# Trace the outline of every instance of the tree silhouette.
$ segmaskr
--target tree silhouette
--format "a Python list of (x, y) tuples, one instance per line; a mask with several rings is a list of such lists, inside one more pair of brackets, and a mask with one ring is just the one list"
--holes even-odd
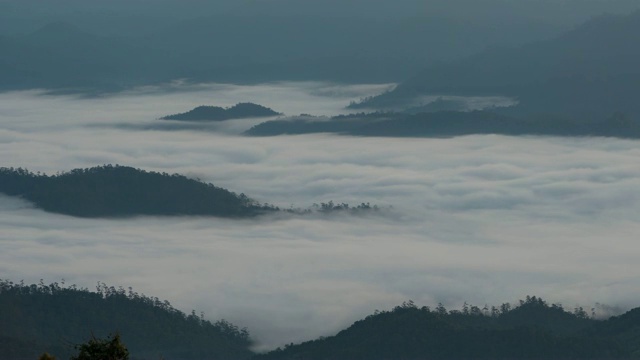
[(89, 341), (83, 344), (77, 345), (76, 348), (79, 352), (76, 356), (72, 357), (71, 360), (129, 360), (129, 352), (125, 345), (121, 341), (120, 335), (117, 333), (104, 339), (96, 338), (93, 334)]

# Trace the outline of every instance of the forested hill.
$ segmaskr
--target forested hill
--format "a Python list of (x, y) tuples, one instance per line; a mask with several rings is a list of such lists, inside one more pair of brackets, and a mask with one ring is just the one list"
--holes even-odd
[(252, 343), (248, 331), (223, 320), (212, 323), (193, 311), (188, 315), (172, 307), (170, 303), (128, 289), (111, 287), (98, 282), (97, 292), (57, 283), (27, 285), (0, 279), (0, 355), (15, 360), (34, 359), (45, 351), (64, 359), (74, 352), (73, 345), (85, 342), (90, 336), (102, 337), (118, 332), (131, 353), (133, 359), (184, 359), (320, 360), (497, 359), (631, 359), (640, 357), (640, 307), (608, 320), (599, 320), (579, 306), (569, 311), (558, 304), (549, 304), (540, 298), (528, 296), (515, 305), (505, 303), (498, 307), (464, 305), (460, 310), (448, 310), (441, 304), (434, 308), (416, 306), (412, 301), (406, 302), (390, 311), (378, 311), (335, 335), (295, 345), (291, 344), (267, 353), (255, 354), (248, 349)]
[(227, 190), (180, 175), (144, 171), (130, 167), (107, 165), (85, 169), (77, 169), (57, 175), (36, 174), (20, 168), (0, 168), (0, 193), (25, 199), (46, 211), (82, 217), (123, 217), (139, 215), (206, 215), (222, 217), (244, 217), (253, 216), (273, 209), (267, 206), (261, 206), (242, 194), (238, 195)]
[(169, 302), (136, 293), (132, 289), (114, 288), (99, 282), (96, 292), (74, 286), (66, 287), (60, 283), (31, 285), (17, 284), (0, 278), (0, 358), (18, 360), (24, 359), (34, 360), (46, 351), (60, 359), (66, 359), (75, 352), (73, 345), (85, 342), (92, 334), (100, 338), (119, 331), (131, 354), (131, 359), (182, 359), (186, 360), (227, 359), (248, 359), (252, 354), (249, 349), (251, 340), (246, 329), (240, 329), (226, 321), (209, 322), (193, 312), (188, 315), (172, 307)]
[(234, 119), (267, 117), (280, 115), (280, 114), (269, 108), (253, 103), (239, 103), (231, 107), (225, 108), (214, 106), (199, 106), (185, 113), (170, 115), (160, 118), (163, 120), (200, 121), (221, 121)]
[(115, 165), (105, 165), (97, 167), (73, 170), (55, 175), (37, 174), (21, 168), (0, 168), (0, 194), (19, 197), (46, 211), (87, 218), (110, 217), (155, 216), (210, 216), (232, 218), (248, 218), (271, 213), (281, 213), (291, 215), (303, 215), (314, 214), (327, 215), (335, 213), (363, 214), (377, 213), (384, 209), (366, 202), (353, 207), (346, 203), (328, 201), (305, 208), (289, 208), (283, 209), (267, 203), (260, 203), (242, 194), (237, 194), (222, 188), (177, 174), (150, 172), (130, 167)]
[(537, 297), (529, 297), (514, 309), (508, 303), (493, 309), (465, 305), (462, 310), (447, 311), (442, 305), (433, 310), (426, 307), (419, 308), (410, 302), (389, 311), (377, 312), (333, 336), (286, 347), (258, 356), (259, 360), (303, 359), (307, 360), (356, 359), (513, 359), (596, 359), (635, 358), (640, 352), (639, 336), (640, 320), (631, 312), (607, 321), (594, 320), (580, 307), (569, 313), (558, 305), (549, 305)]

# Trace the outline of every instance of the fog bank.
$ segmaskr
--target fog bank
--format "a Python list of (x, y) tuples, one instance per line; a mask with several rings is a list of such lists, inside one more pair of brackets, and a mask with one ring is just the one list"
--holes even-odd
[(42, 96), (31, 92), (0, 94), (0, 166), (20, 166), (47, 173), (109, 163), (189, 175), (279, 206), (305, 206), (322, 201), (369, 202), (394, 209), (383, 216), (332, 216), (273, 218), (245, 221), (204, 218), (139, 218), (124, 220), (90, 220), (45, 213), (15, 198), (0, 197), (0, 278), (32, 282), (61, 280), (92, 288), (98, 280), (166, 299), (182, 311), (203, 310), (209, 319), (223, 318), (248, 328), (262, 349), (330, 334), (377, 309), (388, 309), (410, 298), (420, 305), (499, 304), (533, 294), (572, 308), (576, 303), (587, 307), (597, 302), (624, 307), (637, 307), (640, 287), (637, 243), (640, 175), (637, 163), (640, 151), (637, 141), (599, 138), (560, 138), (473, 136), (448, 139), (357, 138), (323, 135), (264, 138), (247, 138), (227, 133), (192, 131), (138, 131), (110, 125), (153, 123), (155, 118), (203, 104), (228, 106), (241, 101), (253, 101), (291, 115), (306, 111), (319, 115), (334, 115), (351, 100), (380, 90), (378, 86), (341, 88), (328, 85), (291, 83), (249, 87), (213, 85), (188, 92), (138, 91), (107, 98), (88, 99)]

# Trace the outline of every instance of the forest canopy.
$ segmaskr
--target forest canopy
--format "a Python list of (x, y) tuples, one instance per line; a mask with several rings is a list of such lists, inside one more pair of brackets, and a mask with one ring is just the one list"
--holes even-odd
[(188, 314), (176, 309), (167, 301), (136, 292), (131, 288), (116, 287), (98, 283), (94, 292), (74, 285), (65, 286), (64, 282), (47, 284), (43, 282), (29, 285), (0, 279), (0, 352), (3, 358), (20, 359), (34, 359), (46, 352), (60, 359), (68, 358), (76, 352), (75, 346), (95, 337), (101, 338), (117, 332), (126, 344), (132, 359), (157, 359), (163, 357), (169, 359), (248, 359), (252, 354), (248, 348), (252, 343), (247, 329), (241, 329), (225, 320), (210, 322), (194, 311)]
[(242, 329), (224, 320), (213, 322), (206, 320), (204, 314), (193, 311), (188, 315), (174, 308), (168, 301), (138, 293), (131, 288), (115, 287), (98, 282), (95, 292), (62, 282), (31, 284), (0, 279), (0, 353), (13, 359), (34, 359), (45, 352), (58, 357), (69, 356), (84, 345), (95, 343), (99, 345), (110, 339), (124, 342), (133, 359), (253, 359), (258, 360), (319, 359), (549, 359), (632, 359), (640, 355), (640, 307), (605, 320), (597, 315), (598, 308), (587, 309), (577, 306), (567, 309), (560, 304), (551, 304), (536, 296), (529, 296), (515, 304), (505, 303), (497, 306), (464, 304), (460, 309), (447, 309), (441, 302), (432, 308), (407, 301), (388, 311), (377, 311), (334, 335), (258, 354), (249, 350), (253, 342), (247, 329)]
[(460, 310), (448, 310), (441, 304), (432, 309), (427, 306), (419, 307), (410, 301), (406, 302), (390, 311), (378, 311), (335, 335), (295, 345), (291, 344), (268, 353), (257, 356), (258, 360), (312, 359), (317, 360), (342, 359), (571, 359), (594, 359), (635, 358), (640, 352), (640, 323), (637, 309), (608, 320), (598, 320), (581, 306), (568, 311), (558, 304), (549, 304), (542, 299), (534, 296), (528, 296), (517, 304), (505, 303), (499, 306), (476, 306), (465, 303)]

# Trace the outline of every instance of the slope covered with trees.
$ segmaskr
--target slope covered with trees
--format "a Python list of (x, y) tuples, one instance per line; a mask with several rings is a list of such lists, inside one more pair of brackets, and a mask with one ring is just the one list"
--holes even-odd
[(231, 107), (225, 108), (214, 106), (199, 106), (185, 113), (170, 115), (160, 118), (164, 120), (200, 121), (221, 121), (233, 119), (250, 118), (255, 118), (275, 116), (280, 114), (269, 108), (253, 103), (239, 103)]
[(33, 359), (46, 352), (63, 360), (75, 353), (74, 345), (83, 343), (92, 336), (103, 337), (116, 332), (122, 337), (133, 359), (248, 359), (252, 354), (249, 349), (251, 340), (247, 331), (223, 320), (211, 323), (193, 312), (188, 315), (172, 307), (169, 302), (135, 292), (131, 289), (116, 288), (99, 283), (95, 292), (73, 286), (67, 287), (60, 283), (27, 285), (0, 279), (0, 353), (4, 359)]
[[(571, 312), (567, 312), (559, 305), (550, 305), (537, 297), (529, 297), (513, 308), (510, 304), (504, 304), (498, 308), (486, 306), (482, 308), (465, 304), (461, 310), (448, 311), (441, 305), (434, 309), (426, 307), (419, 308), (410, 301), (389, 311), (376, 312), (335, 335), (296, 345), (291, 345), (256, 357), (261, 360), (274, 359), (315, 359), (488, 359), (592, 359), (631, 358), (636, 355), (639, 347), (637, 342), (620, 340), (630, 338), (631, 333), (637, 334), (640, 324), (638, 319), (629, 320), (631, 312), (605, 322), (593, 319), (580, 307)], [(622, 321), (629, 321), (633, 324), (626, 328), (619, 328), (620, 333), (606, 333), (605, 329), (616, 326)]]
[(139, 294), (131, 289), (115, 288), (99, 282), (96, 291), (55, 283), (46, 285), (42, 282), (30, 285), (0, 279), (0, 353), (12, 359), (33, 359), (46, 352), (64, 359), (74, 353), (82, 343), (116, 334), (118, 340), (122, 339), (133, 359), (251, 359), (255, 360), (404, 359), (631, 359), (640, 356), (640, 309), (636, 308), (622, 315), (599, 321), (593, 309), (589, 312), (579, 306), (568, 311), (559, 304), (550, 304), (534, 296), (528, 296), (515, 305), (505, 303), (499, 306), (475, 306), (465, 303), (461, 309), (448, 310), (441, 304), (434, 308), (416, 306), (412, 301), (406, 302), (390, 311), (378, 311), (335, 335), (295, 345), (291, 344), (267, 353), (255, 354), (248, 349), (252, 342), (246, 329), (240, 329), (226, 321), (209, 322), (194, 312), (187, 315), (172, 307), (169, 302)]
[(206, 215), (224, 217), (244, 217), (256, 215), (273, 209), (258, 204), (243, 194), (238, 195), (230, 191), (177, 174), (170, 175), (165, 173), (149, 172), (131, 167), (106, 165), (87, 169), (78, 169), (56, 175), (35, 174), (24, 169), (0, 168), (0, 192), (12, 196), (20, 196), (47, 211), (83, 217), (122, 217), (140, 215)]

